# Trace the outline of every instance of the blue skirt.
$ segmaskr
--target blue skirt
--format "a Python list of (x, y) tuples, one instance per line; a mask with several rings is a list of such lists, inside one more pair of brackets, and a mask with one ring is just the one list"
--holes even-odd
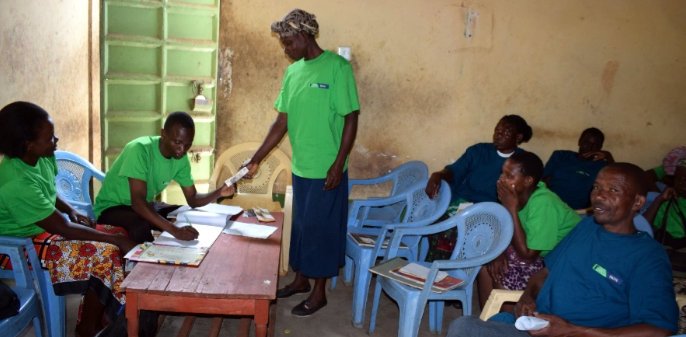
[(323, 191), (325, 179), (309, 179), (292, 175), (293, 185), (293, 217), (290, 250), (290, 264), (294, 271), (299, 272), (308, 278), (326, 278), (337, 276), (340, 268), (344, 265), (346, 244), (348, 201), (348, 175), (346, 170), (343, 175), (339, 186), (332, 190)]

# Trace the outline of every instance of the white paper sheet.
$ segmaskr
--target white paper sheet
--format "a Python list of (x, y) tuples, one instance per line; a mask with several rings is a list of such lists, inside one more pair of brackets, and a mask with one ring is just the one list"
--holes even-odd
[(187, 212), (188, 211), (193, 210), (226, 215), (231, 216), (235, 215), (239, 213), (244, 209), (238, 206), (215, 204), (217, 203), (211, 203), (204, 206), (195, 208), (191, 208), (190, 206), (184, 205), (169, 213), (167, 217), (177, 217), (179, 213)]
[[(426, 280), (431, 269), (415, 263), (410, 263), (399, 269), (400, 271), (408, 274), (417, 276)], [(434, 282), (438, 282), (448, 276), (447, 272), (439, 271), (438, 272)]]
[(235, 235), (250, 237), (254, 238), (265, 239), (275, 232), (277, 228), (272, 226), (260, 225), (256, 224), (246, 223), (235, 221), (230, 221), (225, 230), (224, 228), (224, 233)]
[(221, 227), (225, 227), (228, 217), (227, 215), (201, 211), (195, 210), (190, 210), (178, 214), (176, 218), (176, 222), (181, 223), (189, 223), (196, 224), (209, 225)]
[(235, 215), (239, 213), (243, 210), (240, 206), (224, 205), (213, 203), (211, 203), (204, 206), (195, 208), (195, 210), (198, 210), (213, 213), (226, 215), (231, 216)]
[[(196, 240), (185, 241), (176, 239), (169, 233), (164, 231), (152, 244), (159, 245), (199, 248), (210, 248), (214, 242), (222, 232), (223, 228), (211, 225), (191, 224), (200, 234)], [(185, 226), (189, 223), (176, 223), (175, 225), (179, 227)]]

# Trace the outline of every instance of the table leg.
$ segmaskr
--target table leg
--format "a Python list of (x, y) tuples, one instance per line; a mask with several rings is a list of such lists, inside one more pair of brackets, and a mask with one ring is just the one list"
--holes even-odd
[(249, 336), (250, 326), (252, 322), (252, 318), (243, 317), (245, 318), (240, 318), (238, 332), (236, 336), (239, 337), (247, 337)]
[(214, 317), (212, 320), (209, 336), (210, 337), (218, 337), (218, 336), (220, 332), (223, 320), (223, 318), (221, 317)]
[(267, 329), (269, 321), (269, 312), (270, 300), (256, 300), (255, 307), (255, 314), (254, 319), (255, 325), (256, 337), (266, 337), (267, 333)]
[(139, 322), (138, 298), (136, 293), (126, 293), (126, 305), (125, 312), (127, 320), (127, 331), (129, 337), (138, 337)]
[(193, 326), (195, 320), (195, 316), (186, 316), (182, 325), (177, 335), (177, 337), (188, 337)]

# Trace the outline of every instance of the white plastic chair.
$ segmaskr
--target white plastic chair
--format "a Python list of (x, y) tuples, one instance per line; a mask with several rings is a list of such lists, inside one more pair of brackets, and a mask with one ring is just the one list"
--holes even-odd
[[(273, 200), (274, 183), (282, 172), (286, 174), (286, 185), (290, 185), (291, 177), (291, 160), (279, 148), (274, 148), (262, 162), (257, 172), (252, 179), (243, 179), (237, 185), (236, 194), (230, 199), (226, 199), (226, 203), (240, 206), (244, 208), (262, 207), (274, 211), (280, 211), (282, 208), (279, 202)], [(210, 190), (214, 190), (228, 178), (238, 172), (243, 163), (251, 157), (262, 143), (250, 142), (236, 145), (224, 151), (216, 161), (209, 183)]]

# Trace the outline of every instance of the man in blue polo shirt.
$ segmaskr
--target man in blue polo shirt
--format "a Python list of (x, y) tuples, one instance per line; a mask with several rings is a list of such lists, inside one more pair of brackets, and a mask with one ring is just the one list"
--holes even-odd
[(669, 260), (662, 246), (646, 234), (635, 229), (633, 222), (634, 215), (643, 205), (647, 188), (643, 170), (633, 164), (615, 163), (607, 166), (599, 172), (592, 189), (591, 198), (593, 217), (588, 217), (578, 224), (545, 259), (546, 267), (530, 279), (526, 289), (515, 309), (516, 316), (533, 316), (546, 320), (549, 324), (542, 329), (526, 331), (517, 330), (512, 323), (515, 317), (508, 313), (502, 313), (495, 316), (499, 322), (484, 322), (475, 317), (464, 317), (452, 322), (447, 337), (472, 336), (649, 336), (668, 336), (677, 330), (678, 311), (672, 286), (672, 275)]

